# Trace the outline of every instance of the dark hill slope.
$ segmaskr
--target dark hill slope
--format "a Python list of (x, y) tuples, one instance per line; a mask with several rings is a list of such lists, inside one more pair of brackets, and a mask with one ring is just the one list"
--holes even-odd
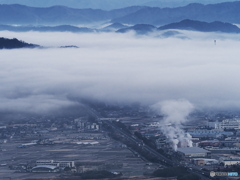
[(0, 38), (0, 49), (8, 49), (23, 48), (31, 48), (38, 47), (38, 45), (30, 44), (26, 43), (15, 38), (13, 39), (2, 38), (4, 37)]

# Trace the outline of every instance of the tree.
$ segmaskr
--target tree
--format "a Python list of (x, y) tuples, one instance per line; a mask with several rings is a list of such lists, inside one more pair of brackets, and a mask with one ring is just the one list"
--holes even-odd
[(200, 177), (194, 174), (188, 172), (187, 169), (188, 168), (182, 167), (170, 167), (172, 168), (161, 169), (154, 171), (152, 175), (156, 177), (177, 177), (178, 180), (200, 180)]
[(95, 179), (110, 178), (114, 178), (120, 175), (116, 175), (108, 171), (104, 171), (104, 170), (102, 171), (89, 171), (79, 174), (80, 175), (82, 179)]

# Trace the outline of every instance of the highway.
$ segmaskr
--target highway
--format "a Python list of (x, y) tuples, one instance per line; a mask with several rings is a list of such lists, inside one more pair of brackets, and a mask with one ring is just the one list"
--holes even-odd
[[(163, 164), (167, 166), (181, 166), (181, 164), (179, 162), (175, 161), (173, 161), (164, 156), (159, 153), (154, 149), (147, 145), (142, 142), (143, 141), (139, 139), (133, 135), (130, 134), (126, 132), (122, 129), (120, 128), (110, 121), (106, 121), (108, 120), (102, 122), (105, 123), (109, 126), (113, 128), (114, 130), (115, 131), (119, 133), (125, 138), (136, 144), (140, 145), (141, 147), (141, 148), (155, 156), (157, 162), (161, 165)], [(204, 177), (204, 173), (208, 173), (206, 172), (201, 171), (201, 169), (195, 166), (192, 166), (190, 169), (188, 166), (188, 171), (197, 175), (203, 180), (209, 180), (211, 179), (205, 176)], [(209, 175), (207, 174), (206, 174), (207, 176)]]
[(163, 163), (169, 165), (167, 166), (172, 166), (175, 165), (173, 166), (181, 165), (177, 162), (174, 162), (171, 160), (160, 154), (155, 150), (149, 146), (145, 144), (143, 144), (143, 142), (139, 139), (133, 135), (129, 134), (125, 132), (120, 128), (116, 126), (116, 125), (109, 121), (103, 121), (107, 124), (113, 128), (114, 128), (115, 131), (117, 131), (122, 134), (125, 138), (130, 140), (135, 143), (139, 145), (141, 145), (142, 149), (146, 150), (147, 151), (156, 157), (156, 159), (160, 162), (158, 163)]

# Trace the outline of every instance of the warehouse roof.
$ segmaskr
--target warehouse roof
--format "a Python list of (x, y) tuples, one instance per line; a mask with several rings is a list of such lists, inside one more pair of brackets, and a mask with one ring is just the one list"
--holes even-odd
[(211, 151), (208, 151), (202, 148), (196, 147), (185, 147), (183, 148), (178, 148), (177, 152), (178, 151), (184, 153), (184, 154), (189, 153), (207, 153)]
[(33, 171), (33, 169), (44, 168), (53, 170), (57, 168), (56, 166), (48, 165), (39, 165), (37, 166), (32, 168)]

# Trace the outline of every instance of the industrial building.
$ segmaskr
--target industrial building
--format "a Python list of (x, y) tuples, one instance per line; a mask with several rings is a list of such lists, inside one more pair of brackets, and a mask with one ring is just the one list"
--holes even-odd
[(195, 164), (199, 166), (210, 165), (217, 164), (220, 162), (218, 160), (214, 159), (199, 158), (195, 158), (197, 159), (193, 159), (194, 164)]
[(201, 147), (211, 146), (209, 147), (219, 147), (221, 144), (222, 143), (218, 140), (204, 140), (206, 141), (202, 141), (197, 144)]
[(240, 163), (240, 159), (233, 159), (229, 160), (225, 160), (221, 162), (225, 165), (224, 166), (236, 165), (239, 165)]
[(196, 147), (182, 147), (184, 148), (179, 148), (178, 147), (177, 152), (180, 154), (185, 157), (191, 158), (198, 157), (209, 157), (211, 154), (211, 152), (206, 150), (202, 148)]

